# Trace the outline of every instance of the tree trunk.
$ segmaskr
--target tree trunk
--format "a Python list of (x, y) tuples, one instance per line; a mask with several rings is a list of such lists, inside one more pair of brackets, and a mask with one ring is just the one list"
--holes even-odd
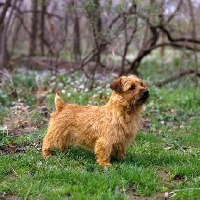
[(101, 57), (101, 49), (100, 51), (101, 45), (101, 33), (102, 25), (101, 20), (100, 5), (100, 1), (98, 0), (94, 0), (94, 11), (93, 9), (94, 15), (94, 27), (96, 35), (95, 33), (94, 37), (95, 35), (96, 45), (99, 50), (96, 56), (94, 56), (94, 61), (98, 63), (100, 63)]
[(4, 20), (6, 16), (6, 13), (8, 9), (10, 6), (11, 0), (6, 0), (6, 2), (5, 2), (3, 10), (0, 16), (0, 70), (1, 70), (7, 65), (9, 58), (7, 50), (6, 40), (7, 42), (6, 35), (6, 26), (4, 26)]
[(40, 29), (41, 33), (40, 34), (40, 41), (41, 55), (43, 56), (45, 55), (44, 42), (44, 35), (45, 25), (45, 21), (46, 5), (46, 0), (42, 0), (41, 10), (41, 14)]
[(124, 42), (125, 44), (123, 53), (121, 67), (119, 75), (120, 76), (124, 75), (124, 71), (125, 59), (128, 49), (128, 41), (127, 26), (127, 19), (125, 15), (123, 21), (124, 19)]
[(32, 1), (32, 10), (33, 10), (31, 22), (31, 30), (30, 39), (29, 54), (30, 56), (34, 56), (36, 55), (37, 41), (37, 4), (38, 4), (37, 0), (33, 0), (35, 1)]
[(7, 66), (9, 60), (9, 56), (8, 54), (6, 40), (7, 42), (6, 35), (6, 30), (3, 25), (2, 23), (0, 26), (0, 70), (1, 70), (5, 67)]
[[(75, 60), (77, 61), (81, 59), (81, 54), (80, 39), (80, 32), (79, 19), (77, 11), (77, 9), (75, 9), (75, 11), (74, 16), (75, 14), (74, 21), (74, 44), (73, 51)], [(74, 0), (73, 2), (74, 6), (76, 5)]]

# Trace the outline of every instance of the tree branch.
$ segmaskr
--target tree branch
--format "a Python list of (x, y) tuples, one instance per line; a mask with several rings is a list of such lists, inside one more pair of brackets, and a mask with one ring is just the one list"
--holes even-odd
[(174, 42), (187, 42), (200, 44), (200, 40), (193, 39), (184, 37), (175, 39), (173, 38), (167, 29), (162, 26), (158, 26), (158, 28), (160, 28), (163, 33), (165, 33), (169, 41)]
[(195, 70), (197, 69), (189, 68), (191, 69), (181, 70), (178, 74), (174, 74), (176, 75), (170, 77), (163, 81), (159, 82), (158, 81), (155, 85), (159, 87), (163, 86), (163, 85), (176, 80), (181, 78), (183, 76), (190, 74), (194, 74), (200, 77), (200, 71)]
[(11, 0), (6, 0), (6, 2), (5, 2), (3, 10), (0, 16), (0, 26), (2, 24), (5, 17), (6, 13), (8, 9), (11, 5)]

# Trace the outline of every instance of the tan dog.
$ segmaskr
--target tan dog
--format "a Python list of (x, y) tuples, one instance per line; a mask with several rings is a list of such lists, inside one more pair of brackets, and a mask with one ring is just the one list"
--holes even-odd
[(149, 97), (149, 93), (145, 84), (138, 78), (134, 75), (129, 76), (122, 76), (110, 84), (110, 87), (113, 91), (109, 101), (106, 105), (98, 107), (99, 106), (81, 106), (73, 104), (67, 104), (56, 94), (55, 101), (56, 112), (51, 113), (50, 125), (48, 131), (43, 140), (42, 152), (44, 157), (47, 157), (51, 155), (50, 151), (57, 148), (57, 149), (66, 150), (70, 144), (78, 145), (93, 151), (96, 155), (98, 164), (102, 166), (110, 166), (110, 158), (112, 154), (118, 159), (124, 157), (125, 151), (128, 145), (134, 140), (141, 121), (140, 112), (142, 111), (143, 105)]

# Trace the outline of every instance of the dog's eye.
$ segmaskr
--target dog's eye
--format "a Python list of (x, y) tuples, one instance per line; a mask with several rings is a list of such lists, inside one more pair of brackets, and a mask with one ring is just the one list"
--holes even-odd
[(128, 89), (130, 90), (134, 90), (135, 89), (135, 85), (130, 85), (132, 86)]
[(142, 82), (141, 81), (141, 86), (144, 87), (144, 83)]

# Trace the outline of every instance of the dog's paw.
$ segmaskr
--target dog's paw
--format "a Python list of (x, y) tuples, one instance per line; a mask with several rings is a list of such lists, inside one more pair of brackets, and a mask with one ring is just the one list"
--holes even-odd
[(43, 151), (42, 154), (44, 158), (49, 158), (51, 155), (52, 154), (48, 151)]
[(108, 166), (106, 167), (112, 166), (112, 164), (108, 162), (102, 162), (98, 164), (103, 167)]

